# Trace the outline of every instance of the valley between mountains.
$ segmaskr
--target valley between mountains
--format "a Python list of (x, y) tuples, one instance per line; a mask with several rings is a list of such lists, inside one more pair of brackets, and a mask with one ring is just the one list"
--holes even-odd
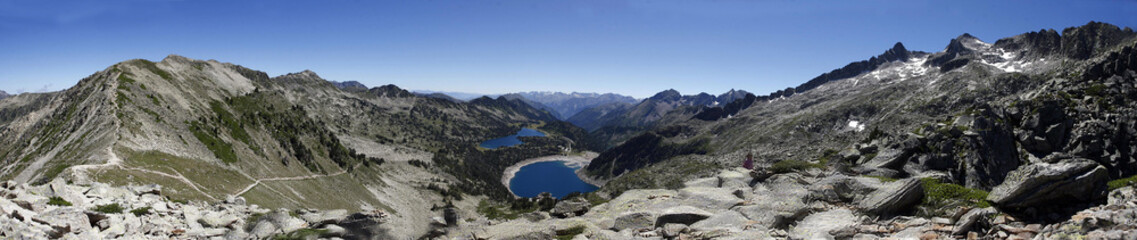
[[(948, 40), (945, 49), (935, 52), (914, 51), (897, 42), (878, 55), (826, 72), (797, 86), (762, 95), (740, 90), (689, 95), (668, 89), (643, 100), (616, 94), (528, 92), (463, 100), (439, 93), (417, 93), (392, 85), (369, 87), (357, 82), (332, 82), (309, 70), (274, 77), (236, 64), (171, 55), (157, 62), (137, 58), (112, 65), (59, 92), (0, 95), (0, 237), (19, 239), (267, 239), (925, 239), (958, 238), (1013, 239), (1137, 239), (1137, 87), (1137, 34), (1129, 28), (1094, 22), (1060, 30), (1039, 30), (988, 42), (967, 34)], [(586, 163), (575, 174), (599, 190), (560, 197), (516, 197), (507, 184), (524, 164), (558, 159)], [(478, 144), (526, 129), (538, 131), (544, 136), (522, 136), (518, 145), (488, 148)], [(755, 160), (755, 170), (741, 168), (748, 155)]]

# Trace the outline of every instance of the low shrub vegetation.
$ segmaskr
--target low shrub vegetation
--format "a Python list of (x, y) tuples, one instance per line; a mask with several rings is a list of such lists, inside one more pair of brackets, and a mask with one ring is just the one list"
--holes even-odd
[(982, 190), (967, 188), (960, 185), (949, 183), (944, 183), (939, 180), (931, 178), (925, 178), (920, 180), (923, 186), (925, 194), (924, 199), (918, 207), (917, 215), (929, 217), (942, 216), (951, 214), (959, 207), (983, 208), (991, 206), (987, 200), (988, 192)]
[(105, 213), (114, 214), (122, 213), (124, 209), (120, 205), (116, 203), (111, 203), (113, 204), (99, 205), (91, 209), (93, 211)]
[(799, 160), (787, 159), (789, 160), (783, 160), (775, 163), (770, 167), (770, 171), (778, 174), (783, 173), (787, 173), (805, 170), (811, 168), (823, 168), (823, 165)]
[(47, 202), (48, 205), (61, 206), (72, 206), (72, 203), (68, 202), (60, 197), (56, 196), (54, 197), (50, 197), (48, 203)]

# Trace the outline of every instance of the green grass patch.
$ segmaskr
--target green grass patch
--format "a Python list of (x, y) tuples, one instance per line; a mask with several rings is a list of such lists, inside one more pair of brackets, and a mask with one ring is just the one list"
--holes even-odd
[(1137, 175), (1136, 175), (1128, 177), (1114, 180), (1108, 182), (1107, 184), (1110, 191), (1124, 187), (1134, 185), (1137, 181)]
[(1104, 92), (1106, 88), (1107, 87), (1103, 84), (1099, 83), (1086, 88), (1085, 93), (1086, 95), (1091, 96), (1100, 96), (1105, 93)]
[(511, 220), (519, 218), (521, 214), (537, 211), (539, 207), (535, 205), (528, 208), (518, 209), (513, 209), (509, 206), (503, 206), (489, 202), (488, 200), (482, 200), (479, 204), (477, 210), (478, 213), (483, 215), (490, 219), (501, 220)]
[(210, 103), (211, 110), (217, 115), (219, 122), (228, 129), (232, 137), (252, 147), (250, 135), (244, 130), (244, 124), (240, 121), (231, 113), (223, 107), (221, 102), (214, 101)]
[(920, 180), (923, 186), (925, 193), (924, 199), (918, 207), (923, 210), (917, 214), (930, 217), (937, 216), (946, 216), (959, 207), (964, 206), (975, 208), (984, 208), (992, 206), (987, 200), (988, 192), (982, 190), (967, 188), (960, 185), (949, 183), (943, 183), (937, 179), (929, 178), (925, 178)]
[(38, 185), (39, 184), (46, 183), (53, 179), (61, 173), (67, 168), (71, 166), (67, 164), (58, 164), (53, 166), (43, 173), (42, 177), (34, 182)]
[(137, 208), (130, 211), (130, 212), (136, 216), (141, 216), (146, 215), (151, 213), (151, 207), (140, 207), (142, 208)]
[(61, 206), (72, 206), (72, 203), (69, 202), (60, 197), (56, 196), (49, 198), (48, 205)]
[(99, 205), (91, 209), (93, 211), (111, 214), (115, 214), (122, 213), (124, 209), (120, 205), (116, 203), (111, 203), (113, 204)]
[(781, 173), (788, 173), (792, 172), (801, 171), (811, 168), (823, 168), (823, 165), (799, 160), (787, 159), (775, 163), (770, 167), (770, 171), (780, 174)]
[(557, 233), (556, 239), (561, 240), (570, 240), (574, 238), (576, 236), (583, 233), (586, 227), (582, 226), (575, 226), (570, 228), (563, 230), (556, 231), (556, 235)]
[(190, 129), (194, 136), (208, 148), (219, 159), (226, 163), (234, 163), (238, 161), (236, 154), (231, 144), (216, 136), (216, 131), (215, 127), (211, 132), (199, 123), (191, 124)]
[(156, 66), (156, 63), (147, 60), (141, 59), (136, 60), (136, 61), (139, 65), (145, 69), (158, 75), (164, 79), (172, 79), (172, 75), (168, 72), (165, 71), (161, 69)]
[[(133, 84), (137, 81), (133, 79), (125, 75), (128, 75), (124, 73), (122, 74), (120, 74), (117, 79), (121, 82), (120, 83)], [(122, 85), (120, 84), (120, 88)]]

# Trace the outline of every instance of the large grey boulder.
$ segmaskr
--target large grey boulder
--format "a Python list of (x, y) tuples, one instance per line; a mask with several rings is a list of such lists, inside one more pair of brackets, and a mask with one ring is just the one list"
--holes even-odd
[(790, 232), (791, 238), (798, 239), (834, 239), (837, 232), (847, 228), (853, 228), (858, 224), (860, 219), (849, 209), (840, 208), (810, 215), (806, 217), (794, 227)]
[(148, 185), (135, 186), (129, 188), (137, 195), (141, 195), (150, 194), (160, 195), (161, 193), (161, 186), (156, 184), (150, 184)]
[(993, 188), (987, 199), (1001, 208), (1008, 208), (1015, 209), (1031, 207), (1049, 207), (1055, 204), (1068, 204), (1091, 201), (1104, 198), (1106, 193), (1106, 183), (1109, 177), (1106, 169), (1095, 162), (1087, 159), (1073, 158), (1054, 163), (1039, 163), (1023, 166), (1011, 172), (1003, 183)]
[(616, 231), (621, 231), (627, 229), (640, 229), (653, 227), (656, 218), (655, 214), (647, 212), (631, 212), (623, 214), (616, 218), (612, 229)]
[(199, 218), (198, 221), (202, 226), (212, 228), (221, 228), (226, 227), (234, 223), (240, 219), (239, 217), (235, 215), (222, 212), (209, 212)]
[(858, 206), (867, 213), (876, 215), (887, 216), (892, 216), (904, 212), (919, 203), (923, 199), (924, 191), (922, 184), (918, 179), (913, 178), (909, 178), (885, 184), (875, 191), (859, 202)]
[(851, 177), (839, 174), (829, 176), (822, 179), (809, 186), (809, 199), (824, 201), (831, 203), (848, 203), (853, 201), (858, 198), (864, 198), (864, 196), (876, 190), (873, 186), (880, 185), (878, 180), (869, 178), (859, 177)]
[(271, 223), (278, 229), (286, 233), (295, 231), (309, 226), (309, 224), (303, 220), (295, 217), (292, 217), (288, 210), (284, 209), (279, 209), (268, 214), (261, 218), (262, 221), (267, 221)]
[(896, 170), (900, 170), (912, 155), (913, 152), (896, 149), (885, 149), (876, 155), (866, 163), (862, 165), (872, 168), (884, 168)]
[(40, 214), (32, 218), (33, 221), (47, 225), (53, 228), (54, 232), (49, 235), (60, 235), (68, 233), (76, 233), (90, 230), (92, 225), (87, 215), (83, 210), (72, 208), (59, 208)]
[(741, 213), (748, 218), (753, 221), (755, 225), (767, 228), (784, 228), (807, 214), (809, 210), (808, 205), (804, 203), (805, 198), (809, 195), (809, 191), (793, 177), (782, 175), (778, 175), (770, 179), (769, 183), (756, 185), (751, 199), (747, 199), (747, 204), (732, 208), (730, 209)]
[(993, 208), (987, 207), (989, 208), (978, 208), (972, 209), (959, 218), (954, 227), (953, 234), (958, 235), (965, 234), (972, 229), (974, 225), (982, 219), (998, 212)]
[(743, 168), (738, 168), (732, 169), (725, 170), (719, 173), (716, 177), (718, 180), (719, 185), (718, 187), (730, 189), (741, 188), (750, 188), (749, 184), (752, 179), (749, 175), (748, 171)]
[(315, 227), (322, 226), (328, 224), (332, 224), (341, 221), (348, 216), (347, 210), (341, 209), (321, 211), (320, 210), (307, 212), (299, 215), (301, 219), (309, 223), (309, 225)]
[(551, 215), (556, 217), (563, 218), (585, 215), (584, 214), (588, 211), (591, 206), (589, 202), (583, 199), (574, 199), (562, 201), (558, 202), (550, 212)]

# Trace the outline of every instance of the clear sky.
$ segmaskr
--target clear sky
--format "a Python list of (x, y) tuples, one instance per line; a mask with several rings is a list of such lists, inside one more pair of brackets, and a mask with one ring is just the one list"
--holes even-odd
[(1092, 20), (1137, 28), (1137, 1), (757, 1), (716, 0), (712, 1), (616, 0), (590, 1), (469, 1), (416, 0), (412, 1), (220, 1), (123, 0), (93, 1), (0, 0), (0, 89), (13, 93), (61, 90), (114, 63), (138, 57), (157, 61), (169, 54), (236, 63), (274, 76), (309, 69), (330, 80), (357, 80), (371, 86), (393, 83), (406, 89), (493, 93), (539, 91), (615, 92), (641, 98), (672, 87), (688, 95), (700, 92), (721, 93), (733, 88), (764, 94), (799, 84), (825, 72), (881, 53), (899, 41), (912, 50), (941, 51), (950, 39), (967, 32), (988, 42), (1026, 32), (1080, 26)]

